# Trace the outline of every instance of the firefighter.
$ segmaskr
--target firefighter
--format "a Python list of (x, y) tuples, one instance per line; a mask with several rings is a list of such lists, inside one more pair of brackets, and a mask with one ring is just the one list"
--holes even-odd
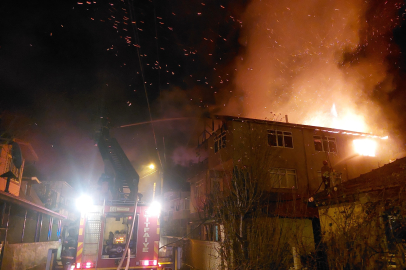
[(328, 165), (328, 162), (329, 161), (325, 160), (323, 162), (323, 167), (321, 169), (322, 182), (323, 182), (325, 190), (329, 189), (331, 184), (331, 179), (330, 175), (332, 170)]
[(64, 269), (70, 269), (70, 265), (71, 266), (75, 264), (76, 253), (78, 240), (78, 229), (77, 227), (75, 228), (71, 228), (68, 230), (69, 236), (65, 238), (62, 245), (62, 249), (61, 258)]

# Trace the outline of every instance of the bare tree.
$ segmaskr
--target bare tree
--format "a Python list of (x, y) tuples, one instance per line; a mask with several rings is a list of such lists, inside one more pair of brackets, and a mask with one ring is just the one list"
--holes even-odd
[(404, 209), (405, 201), (398, 198), (394, 200), (385, 198), (383, 192), (372, 201), (364, 202), (365, 194), (356, 194), (356, 197), (361, 197), (361, 200), (350, 203), (342, 203), (337, 205), (327, 206), (320, 205), (320, 217), (325, 229), (323, 239), (328, 257), (328, 263), (331, 269), (380, 269), (394, 267), (402, 269), (406, 266), (405, 261), (406, 233), (406, 223), (404, 219), (405, 211)]
[[(211, 220), (220, 225), (221, 238), (218, 244), (218, 255), (222, 269), (364, 269), (381, 269), (393, 266), (405, 268), (406, 215), (404, 193), (405, 183), (396, 182), (397, 189), (393, 192), (394, 178), (379, 178), (380, 192), (372, 191), (356, 192), (354, 188), (350, 190), (351, 198), (345, 198), (345, 194), (340, 198), (335, 197), (334, 188), (323, 190), (327, 198), (323, 201), (317, 201), (314, 209), (320, 216), (322, 235), (317, 235), (320, 241), (316, 241), (310, 218), (302, 212), (308, 211), (307, 200), (315, 194), (300, 193), (295, 189), (277, 193), (273, 188), (278, 180), (272, 177), (272, 168), (277, 168), (279, 149), (263, 145), (264, 138), (259, 137), (256, 132), (241, 133), (237, 145), (232, 145), (233, 153), (220, 154), (228, 157), (223, 159), (223, 190), (210, 190), (210, 194), (202, 197), (197, 206), (202, 220)], [(406, 179), (404, 173), (397, 178)], [(364, 199), (369, 195), (371, 199)], [(322, 260), (326, 264), (319, 264)]]
[[(288, 207), (292, 216), (295, 216), (295, 205), (297, 201), (297, 193), (287, 190), (283, 196), (270, 190), (278, 180), (271, 177), (271, 169), (278, 154), (279, 149), (272, 148), (267, 145), (261, 145), (262, 140), (254, 132), (246, 134), (240, 139), (242, 152), (233, 153), (233, 168), (224, 166), (223, 179), (223, 191), (213, 190), (196, 203), (201, 219), (211, 219), (220, 225), (221, 238), (219, 242), (218, 254), (222, 269), (288, 269), (292, 267), (301, 265), (300, 254), (306, 256), (315, 250), (311, 239), (305, 243), (303, 218), (287, 218), (283, 216), (279, 216), (278, 207)], [(312, 239), (312, 234), (307, 237)]]

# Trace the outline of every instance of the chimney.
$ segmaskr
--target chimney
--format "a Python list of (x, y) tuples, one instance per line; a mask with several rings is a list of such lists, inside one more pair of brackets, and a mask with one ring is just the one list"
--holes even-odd
[(288, 115), (285, 115), (286, 124), (287, 123), (289, 123), (288, 119)]

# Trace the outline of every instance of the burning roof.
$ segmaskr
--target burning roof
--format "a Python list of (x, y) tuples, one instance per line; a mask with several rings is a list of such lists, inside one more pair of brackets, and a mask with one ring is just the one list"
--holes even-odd
[(371, 133), (358, 132), (354, 131), (344, 130), (332, 128), (315, 126), (299, 124), (291, 123), (287, 122), (273, 121), (258, 119), (248, 118), (242, 117), (238, 117), (223, 115), (216, 115), (215, 118), (222, 121), (228, 121), (253, 122), (261, 124), (285, 126), (290, 127), (306, 129), (310, 129), (312, 130), (331, 133), (335, 133), (348, 135), (352, 135), (366, 137), (384, 139), (388, 139), (388, 136), (381, 136), (375, 135)]

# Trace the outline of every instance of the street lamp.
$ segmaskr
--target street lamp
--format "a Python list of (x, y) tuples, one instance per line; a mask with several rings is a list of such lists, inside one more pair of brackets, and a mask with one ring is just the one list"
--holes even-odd
[[(162, 191), (163, 182), (162, 175), (162, 171), (158, 170), (160, 169), (156, 167), (155, 164), (152, 163), (146, 166), (150, 171), (150, 172), (145, 175), (144, 174), (141, 178), (140, 176), (140, 180), (149, 176), (153, 174), (158, 172), (158, 173), (160, 177), (160, 186), (158, 182), (158, 186), (159, 190), (158, 196), (161, 195)], [(156, 180), (155, 182), (154, 180), (153, 188), (153, 192), (152, 199), (154, 200), (156, 196), (157, 184)]]
[(148, 172), (144, 175), (139, 178), (141, 179), (145, 178), (147, 177), (159, 171), (157, 170), (159, 169), (156, 169), (155, 165), (152, 163), (144, 167), (145, 169), (145, 167), (148, 168)]

